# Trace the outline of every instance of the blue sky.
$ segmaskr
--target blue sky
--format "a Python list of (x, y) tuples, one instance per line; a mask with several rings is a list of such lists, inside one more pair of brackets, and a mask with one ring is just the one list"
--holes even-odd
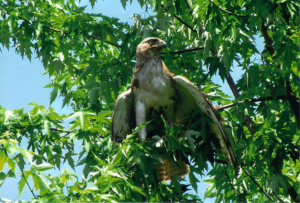
[[(40, 60), (33, 58), (30, 62), (25, 56), (24, 60), (20, 55), (16, 54), (14, 48), (12, 47), (8, 50), (5, 48), (1, 47), (0, 59), (1, 63), (0, 68), (0, 105), (5, 108), (11, 110), (24, 108), (26, 113), (32, 108), (28, 104), (31, 102), (35, 102), (48, 108), (50, 104), (50, 95), (51, 89), (43, 88), (45, 86), (51, 81), (48, 75), (44, 75), (44, 68)], [(80, 6), (88, 5), (86, 12), (93, 13), (101, 13), (108, 16), (118, 18), (122, 21), (132, 24), (133, 20), (129, 17), (135, 13), (143, 14), (143, 11), (135, 0), (130, 6), (129, 2), (125, 10), (124, 10), (119, 0), (111, 0), (113, 1), (106, 0), (97, 2), (93, 10), (91, 8), (87, 0), (81, 1)], [(19, 179), (7, 179), (0, 189), (0, 197), (9, 199), (13, 201), (19, 199), (28, 200), (33, 196), (28, 192), (20, 196), (20, 198), (15, 199), (19, 193), (17, 188)], [(69, 107), (62, 108), (62, 99), (57, 98), (55, 102), (50, 106), (61, 114), (69, 114), (73, 112)], [(232, 95), (231, 91), (226, 83), (224, 85), (218, 76), (214, 76), (212, 80), (222, 86), (222, 90), (227, 94)], [(208, 184), (204, 183), (200, 183), (198, 186), (198, 194), (203, 200), (205, 189)], [(241, 70), (236, 67), (234, 72), (232, 75), (235, 81), (241, 77)], [(61, 171), (54, 171), (55, 174)], [(72, 170), (69, 167), (68, 170)]]

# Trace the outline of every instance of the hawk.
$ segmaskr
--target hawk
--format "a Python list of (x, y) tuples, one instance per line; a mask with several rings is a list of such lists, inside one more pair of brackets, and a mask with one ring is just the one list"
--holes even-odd
[(114, 143), (122, 141), (127, 135), (131, 134), (133, 128), (144, 124), (148, 121), (152, 121), (138, 132), (139, 140), (144, 141), (149, 133), (160, 125), (161, 116), (163, 116), (166, 122), (171, 125), (184, 125), (188, 123), (194, 111), (199, 110), (213, 121), (206, 124), (209, 126), (210, 134), (214, 136), (217, 143), (212, 143), (216, 151), (226, 157), (228, 162), (232, 164), (237, 174), (238, 166), (229, 138), (221, 122), (221, 117), (208, 99), (194, 84), (184, 77), (175, 75), (170, 72), (160, 57), (160, 51), (168, 46), (163, 40), (154, 37), (144, 39), (137, 47), (136, 52), (137, 60), (130, 89), (120, 94), (117, 99), (112, 117), (111, 132), (111, 138)]

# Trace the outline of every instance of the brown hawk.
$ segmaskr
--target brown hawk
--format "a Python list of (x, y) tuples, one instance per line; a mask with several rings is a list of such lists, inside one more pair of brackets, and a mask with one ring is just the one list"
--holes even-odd
[[(210, 132), (215, 136), (218, 143), (212, 143), (216, 151), (220, 153), (227, 158), (228, 162), (234, 166), (237, 175), (238, 165), (229, 138), (221, 122), (221, 117), (204, 94), (192, 83), (184, 77), (180, 76), (176, 76), (168, 70), (166, 66), (160, 57), (160, 51), (167, 46), (165, 42), (157, 38), (145, 38), (138, 46), (136, 51), (137, 57), (137, 62), (134, 71), (133, 79), (129, 90), (120, 94), (117, 99), (112, 117), (111, 132), (111, 137), (114, 143), (120, 142), (128, 135), (132, 133), (132, 129), (145, 123), (150, 120), (155, 121), (160, 120), (161, 114), (169, 125), (185, 125), (190, 119), (193, 112), (198, 109), (213, 121), (208, 123)], [(140, 141), (146, 140), (148, 132), (157, 127), (157, 124), (150, 122), (147, 126), (141, 129), (138, 134)]]

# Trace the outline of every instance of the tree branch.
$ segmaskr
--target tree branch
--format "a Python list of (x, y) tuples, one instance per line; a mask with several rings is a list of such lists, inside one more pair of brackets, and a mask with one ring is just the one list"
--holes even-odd
[(267, 193), (266, 193), (256, 180), (250, 175), (248, 171), (244, 169), (245, 168), (241, 166), (242, 169), (248, 176), (258, 187), (272, 202), (273, 200), (273, 198)]
[(210, 73), (210, 69), (207, 73), (197, 85), (198, 88), (206, 79)]
[(165, 54), (181, 54), (182, 53), (195, 51), (204, 49), (204, 48), (202, 45), (201, 47), (197, 47), (185, 49), (173, 51), (167, 52), (161, 52), (160, 54), (164, 55)]
[[(227, 82), (229, 85), (235, 97), (235, 99), (239, 99), (238, 98), (240, 95), (234, 82), (230, 74), (231, 73), (227, 73), (226, 78)], [(252, 136), (253, 134), (254, 136), (255, 130), (255, 129), (251, 120), (249, 116), (244, 114), (244, 112), (242, 112), (242, 115), (245, 121), (246, 125), (249, 130)]]
[(18, 162), (18, 165), (20, 169), (22, 176), (24, 179), (26, 183), (26, 184), (28, 187), (34, 198), (36, 199), (36, 197), (34, 193), (32, 188), (30, 186), (24, 174), (24, 172), (22, 168), (22, 166), (21, 168)]
[[(298, 99), (297, 98), (293, 93), (290, 84), (290, 83), (287, 79), (286, 82), (286, 90), (287, 98), (290, 104), (290, 107), (294, 113), (298, 126), (299, 130), (300, 128), (300, 102), (296, 100)], [(268, 28), (269, 27), (265, 26), (264, 22), (262, 22), (261, 31), (265, 40), (266, 46), (268, 48), (266, 48), (269, 52), (272, 58), (275, 59), (275, 56), (273, 56), (275, 52), (275, 50), (272, 44), (272, 40), (268, 33)], [(280, 66), (279, 64), (278, 69)]]
[[(66, 134), (56, 139), (56, 140), (60, 140), (62, 138), (66, 136), (72, 132), (74, 131), (61, 130), (61, 129), (54, 128), (50, 128), (51, 131), (57, 132), (66, 133)], [(20, 129), (24, 129), (27, 127), (21, 126), (12, 125), (13, 128)]]
[[(198, 31), (191, 26), (180, 18), (180, 17), (174, 14), (174, 17), (183, 24), (187, 27), (192, 31), (197, 34), (198, 34)], [(168, 10), (163, 6), (165, 5), (161, 5), (162, 8), (166, 11)]]
[(285, 95), (281, 95), (274, 98), (270, 96), (265, 97), (257, 98), (241, 101), (236, 102), (222, 106), (217, 106), (214, 108), (218, 111), (224, 110), (225, 109), (230, 108), (238, 104), (240, 104), (246, 102), (258, 102), (263, 101), (276, 100), (280, 100), (287, 99), (287, 96)]
[(272, 192), (275, 197), (282, 203), (284, 203), (284, 201), (279, 197), (275, 191)]
[(214, 3), (213, 0), (209, 0), (212, 4), (222, 11), (230, 15), (233, 15), (239, 17), (245, 17), (248, 15), (244, 15), (232, 13), (224, 9), (223, 9)]

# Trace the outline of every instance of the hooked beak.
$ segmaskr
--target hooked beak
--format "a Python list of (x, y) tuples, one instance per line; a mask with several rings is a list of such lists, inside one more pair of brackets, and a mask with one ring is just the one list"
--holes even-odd
[(166, 48), (167, 46), (166, 42), (162, 41), (161, 40), (159, 47), (162, 48)]

